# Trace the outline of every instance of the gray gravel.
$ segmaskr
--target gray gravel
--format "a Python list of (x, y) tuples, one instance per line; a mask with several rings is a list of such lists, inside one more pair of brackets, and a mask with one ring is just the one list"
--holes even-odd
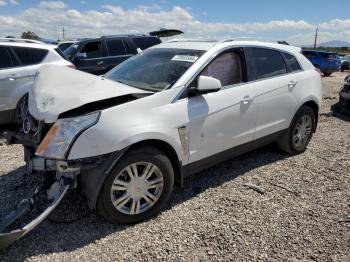
[[(216, 260), (255, 261), (350, 261), (350, 121), (327, 114), (330, 110), (330, 106), (337, 102), (339, 88), (346, 73), (338, 73), (324, 79), (324, 102), (317, 131), (306, 153), (291, 157), (281, 152), (273, 145), (255, 151), (213, 167), (186, 180), (184, 189), (176, 188), (171, 202), (164, 212), (157, 217), (145, 222), (131, 226), (121, 226), (108, 224), (94, 212), (87, 210), (84, 202), (71, 194), (50, 219), (41, 224), (37, 229), (4, 251), (0, 251), (0, 260), (7, 261), (27, 260), (32, 261), (87, 261), (136, 260), (151, 261), (155, 260), (188, 261)], [(18, 180), (23, 172), (22, 150), (21, 146), (7, 146), (0, 142), (0, 183), (14, 174)], [(66, 210), (77, 210), (71, 220), (65, 218), (64, 214)], [(264, 193), (258, 192), (244, 184), (253, 184), (263, 189)]]

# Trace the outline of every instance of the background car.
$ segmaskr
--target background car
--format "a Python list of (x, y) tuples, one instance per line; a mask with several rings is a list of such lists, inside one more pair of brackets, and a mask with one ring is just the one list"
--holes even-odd
[(341, 60), (341, 71), (343, 72), (345, 70), (349, 70), (350, 68), (350, 55), (346, 55), (342, 57)]
[(140, 51), (161, 43), (160, 37), (172, 36), (183, 33), (182, 31), (170, 29), (160, 29), (162, 30), (152, 32), (148, 34), (130, 35), (119, 35), (103, 36), (99, 38), (83, 40), (72, 45), (63, 52), (67, 59), (69, 59), (75, 65), (77, 69), (83, 71), (97, 75), (102, 75), (122, 62), (138, 53), (138, 49)]
[(332, 52), (313, 50), (303, 50), (302, 52), (310, 61), (316, 68), (320, 69), (321, 72), (326, 76), (328, 76), (335, 72), (339, 71), (341, 66), (341, 62), (337, 54), (338, 53)]
[(38, 41), (32, 40), (6, 38), (4, 39), (0, 39), (0, 124), (9, 123), (14, 122), (19, 116), (19, 101), (25, 97), (39, 67), (44, 64), (52, 64), (66, 66), (74, 68), (73, 64), (65, 59), (63, 54), (58, 50), (56, 46), (48, 45)]

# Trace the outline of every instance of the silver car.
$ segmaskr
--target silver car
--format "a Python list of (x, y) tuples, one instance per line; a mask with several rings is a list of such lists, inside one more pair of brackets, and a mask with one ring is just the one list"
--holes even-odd
[(53, 45), (48, 45), (39, 41), (23, 39), (4, 38), (0, 38), (0, 124), (14, 122), (18, 119), (20, 110), (19, 106), (21, 99), (25, 97), (28, 93), (29, 88), (33, 81), (35, 75), (40, 66), (44, 64), (52, 64), (66, 66), (74, 68), (74, 65), (70, 62), (64, 59), (63, 54)]

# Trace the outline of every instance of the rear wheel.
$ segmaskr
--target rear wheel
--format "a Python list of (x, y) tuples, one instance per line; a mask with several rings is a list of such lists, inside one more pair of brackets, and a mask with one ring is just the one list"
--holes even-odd
[(154, 148), (149, 147), (130, 152), (122, 158), (107, 177), (99, 196), (97, 205), (97, 209), (101, 215), (112, 223), (126, 224), (137, 223), (158, 214), (168, 201), (172, 193), (174, 182), (174, 174), (172, 166), (168, 158), (160, 151)]
[(282, 136), (278, 142), (280, 148), (288, 153), (292, 154), (296, 154), (301, 153), (305, 151), (312, 137), (313, 131), (315, 127), (315, 115), (313, 111), (310, 107), (306, 106), (302, 106), (298, 111), (293, 119), (291, 124), (287, 132)]

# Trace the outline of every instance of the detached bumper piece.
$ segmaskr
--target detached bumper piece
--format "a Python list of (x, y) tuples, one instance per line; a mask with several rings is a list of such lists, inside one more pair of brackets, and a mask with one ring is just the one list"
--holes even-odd
[(33, 208), (34, 202), (32, 198), (22, 200), (18, 206), (11, 212), (0, 220), (0, 249), (3, 249), (7, 247), (11, 244), (19, 239), (28, 233), (41, 223), (57, 206), (61, 201), (66, 193), (71, 184), (70, 180), (63, 179), (59, 182), (55, 182), (49, 190), (52, 201), (46, 209), (35, 219), (28, 224), (21, 228), (13, 230), (9, 232), (3, 232), (20, 217), (28, 212)]

